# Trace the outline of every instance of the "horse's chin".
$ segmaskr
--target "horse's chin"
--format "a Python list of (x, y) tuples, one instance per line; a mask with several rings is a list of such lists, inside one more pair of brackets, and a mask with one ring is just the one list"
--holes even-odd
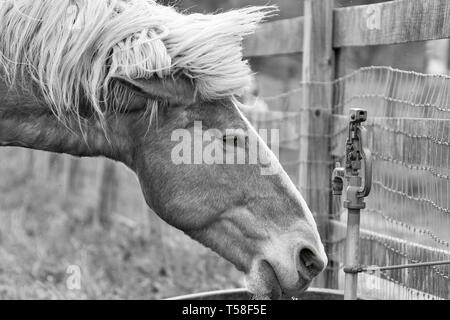
[(262, 260), (255, 266), (252, 269), (247, 275), (246, 282), (248, 290), (253, 293), (255, 299), (268, 299), (277, 300), (283, 297), (288, 298), (296, 297), (305, 291), (310, 286), (311, 282), (310, 280), (302, 279), (292, 288), (286, 288), (282, 289), (280, 281), (277, 276), (276, 272), (268, 262)]
[(255, 299), (280, 299), (282, 295), (282, 291), (280, 283), (274, 270), (268, 262), (262, 260), (257, 263), (252, 269), (247, 276), (246, 281), (247, 287), (249, 291), (253, 293)]

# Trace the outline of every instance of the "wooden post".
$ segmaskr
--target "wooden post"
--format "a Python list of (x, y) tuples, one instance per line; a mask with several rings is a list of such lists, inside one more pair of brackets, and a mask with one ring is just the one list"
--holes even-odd
[(426, 44), (426, 72), (430, 74), (448, 74), (448, 59), (450, 40), (448, 39), (442, 39), (440, 40), (428, 41)]
[(101, 182), (99, 186), (99, 196), (97, 206), (97, 221), (102, 228), (107, 229), (111, 226), (112, 221), (112, 217), (111, 217), (117, 206), (118, 186), (118, 180), (116, 171), (116, 167), (115, 163), (107, 159), (103, 159), (103, 165), (101, 178)]
[(68, 159), (69, 163), (67, 170), (68, 170), (68, 174), (65, 189), (66, 187), (66, 193), (69, 194), (79, 194), (83, 187), (83, 171), (81, 159), (73, 157)]
[[(302, 193), (311, 210), (316, 216), (322, 239), (327, 239), (327, 223), (331, 209), (331, 196), (330, 185), (332, 168), (331, 164), (330, 145), (329, 135), (331, 131), (331, 122), (333, 87), (331, 82), (334, 78), (334, 55), (332, 39), (333, 32), (333, 16), (334, 0), (305, 0), (304, 7), (303, 62), (302, 82), (304, 82), (302, 107), (305, 111), (301, 118), (300, 131), (303, 137), (300, 152), (300, 161), (302, 165), (299, 178), (299, 186)], [(325, 286), (327, 279), (323, 276), (316, 281), (315, 286)], [(325, 82), (328, 84), (310, 84), (313, 82)]]

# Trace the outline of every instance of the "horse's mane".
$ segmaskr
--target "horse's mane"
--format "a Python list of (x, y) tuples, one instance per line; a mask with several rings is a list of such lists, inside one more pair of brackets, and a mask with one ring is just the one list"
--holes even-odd
[(2, 0), (0, 4), (0, 62), (4, 79), (11, 85), (26, 81), (38, 90), (57, 116), (63, 119), (71, 114), (79, 114), (80, 99), (88, 99), (95, 113), (102, 118), (105, 111), (104, 103), (111, 94), (116, 101), (128, 94), (125, 90), (110, 90), (111, 79), (118, 76), (134, 79), (139, 78), (166, 77), (182, 74), (192, 79), (200, 98), (211, 100), (238, 94), (249, 82), (250, 69), (242, 57), (241, 41), (244, 36), (254, 31), (257, 24), (269, 14), (274, 13), (274, 7), (253, 7), (212, 15), (179, 13), (174, 8), (161, 5), (152, 0)]

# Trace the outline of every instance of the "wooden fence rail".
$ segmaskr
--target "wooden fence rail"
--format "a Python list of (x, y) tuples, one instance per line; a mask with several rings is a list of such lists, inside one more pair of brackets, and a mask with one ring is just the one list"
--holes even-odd
[(275, 21), (263, 24), (252, 37), (246, 38), (244, 42), (244, 56), (265, 56), (296, 53), (303, 51), (303, 31), (304, 17), (297, 17), (295, 18)]
[[(401, 0), (374, 4), (342, 8), (334, 8), (333, 13), (333, 48), (339, 48), (353, 46), (384, 45), (396, 44), (417, 41), (424, 41), (437, 39), (450, 38), (450, 2), (446, 0)], [(304, 16), (290, 19), (281, 20), (263, 24), (256, 34), (245, 40), (244, 47), (244, 55), (247, 57), (297, 53), (303, 52)]]

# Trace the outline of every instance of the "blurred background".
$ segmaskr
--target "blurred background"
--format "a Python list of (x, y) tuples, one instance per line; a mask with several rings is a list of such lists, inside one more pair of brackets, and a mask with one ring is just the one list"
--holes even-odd
[[(44, 299), (57, 298), (154, 299), (210, 290), (243, 287), (242, 274), (226, 261), (160, 220), (145, 204), (135, 175), (123, 166), (104, 159), (78, 159), (67, 156), (15, 148), (0, 148), (0, 299)], [(345, 70), (337, 70), (338, 77), (362, 66), (375, 65), (387, 65), (406, 70), (422, 72), (426, 71), (426, 43), (414, 43), (402, 45), (377, 47), (349, 48)], [(254, 58), (249, 61), (256, 74), (255, 87), (251, 94), (269, 97), (298, 87), (301, 79), (301, 55), (288, 55), (265, 58)], [(266, 5), (268, 0), (171, 0), (160, 2), (178, 7), (189, 12), (211, 12), (253, 5)], [(270, 4), (278, 4), (281, 13), (275, 19), (292, 18), (303, 14), (303, 0), (271, 0)], [(70, 274), (70, 266), (77, 266), (81, 272), (81, 289), (72, 290), (66, 285)], [(338, 6), (350, 6), (383, 1), (361, 1), (341, 0), (336, 2)], [(263, 108), (278, 108), (264, 104)]]

